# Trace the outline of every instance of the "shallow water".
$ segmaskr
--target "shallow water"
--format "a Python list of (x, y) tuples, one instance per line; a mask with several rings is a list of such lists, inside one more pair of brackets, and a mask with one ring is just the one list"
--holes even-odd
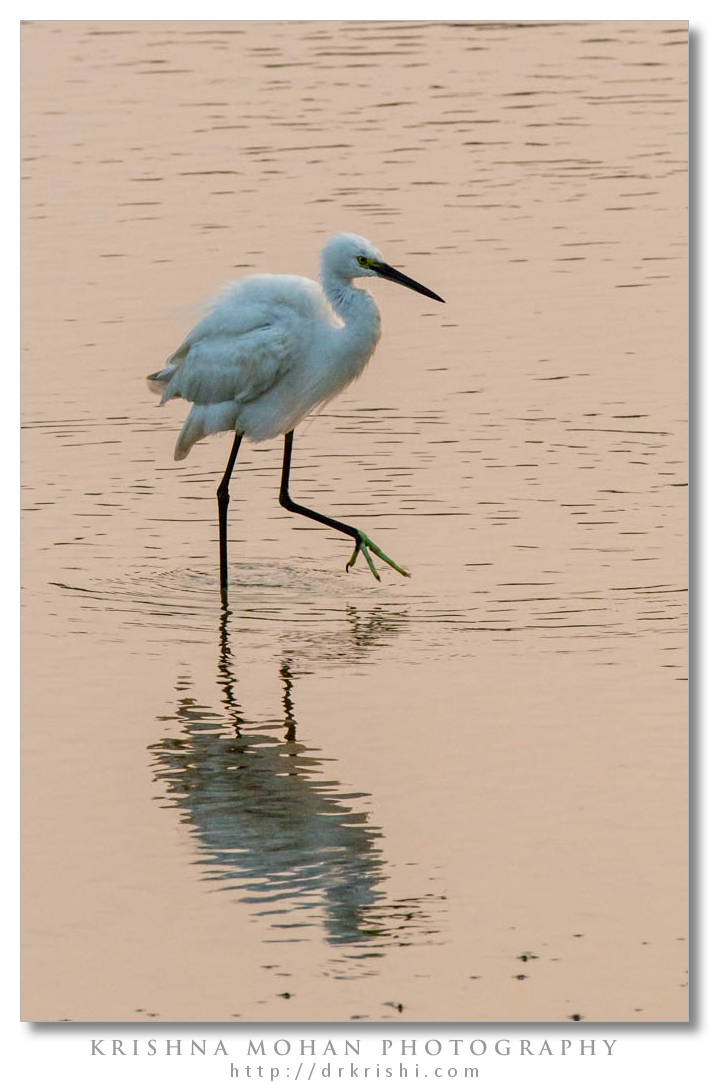
[[(73, 23), (24, 24), (23, 628), (24, 632), (24, 1017), (33, 1019), (288, 1020), (680, 1020), (687, 1017), (686, 934), (687, 36), (685, 23), (437, 24), (409, 23)], [(243, 446), (231, 486), (229, 607), (219, 604), (215, 490), (229, 451), (227, 436), (200, 443), (180, 465), (171, 460), (185, 405), (158, 408), (144, 383), (196, 320), (196, 303), (238, 274), (261, 270), (315, 274), (323, 240), (342, 229), (368, 235), (390, 261), (446, 298), (446, 308), (384, 282), (371, 285), (383, 314), (383, 339), (363, 378), (296, 432), (291, 493), (304, 503), (359, 525), (413, 574), (407, 581), (385, 567), (378, 585), (362, 565), (345, 575), (350, 542), (279, 507), (280, 443)]]

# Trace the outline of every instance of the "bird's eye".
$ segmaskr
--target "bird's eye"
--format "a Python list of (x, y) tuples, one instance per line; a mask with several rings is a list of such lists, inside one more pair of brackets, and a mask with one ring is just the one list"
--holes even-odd
[(369, 263), (368, 257), (362, 256), (358, 256), (357, 259), (358, 264), (363, 267), (367, 267)]

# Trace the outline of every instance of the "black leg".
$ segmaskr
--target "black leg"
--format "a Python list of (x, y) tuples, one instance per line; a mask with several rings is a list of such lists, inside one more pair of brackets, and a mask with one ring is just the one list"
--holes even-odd
[(354, 539), (355, 547), (352, 556), (346, 566), (347, 571), (353, 565), (359, 552), (363, 552), (372, 573), (379, 582), (380, 577), (371, 559), (370, 550), (386, 562), (401, 574), (408, 577), (408, 573), (385, 554), (358, 528), (329, 517), (294, 502), (289, 495), (289, 481), (293, 441), (293, 430), (285, 434), (283, 465), (279, 498), (279, 502), (285, 509), (304, 516), (345, 534)]
[(219, 548), (220, 570), (220, 585), (222, 592), (226, 591), (228, 583), (227, 527), (227, 511), (229, 503), (229, 483), (242, 438), (242, 433), (236, 432), (234, 441), (223, 477), (217, 490), (217, 495), (219, 519)]
[(289, 431), (285, 436), (283, 465), (279, 498), (279, 502), (285, 509), (312, 519), (316, 521), (346, 534), (359, 543), (360, 531), (355, 527), (328, 517), (294, 502), (291, 498), (288, 491), (293, 441), (293, 431)]

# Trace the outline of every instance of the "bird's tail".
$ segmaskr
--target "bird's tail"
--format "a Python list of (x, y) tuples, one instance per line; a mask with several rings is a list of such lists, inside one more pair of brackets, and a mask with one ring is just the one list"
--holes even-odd
[(209, 435), (221, 431), (235, 432), (237, 417), (237, 406), (234, 400), (203, 405), (193, 405), (186, 419), (177, 441), (174, 453), (175, 460), (181, 460), (185, 458), (194, 444)]
[(154, 393), (163, 394), (163, 404), (166, 399), (167, 387), (178, 366), (169, 364), (162, 369), (147, 376), (148, 387)]

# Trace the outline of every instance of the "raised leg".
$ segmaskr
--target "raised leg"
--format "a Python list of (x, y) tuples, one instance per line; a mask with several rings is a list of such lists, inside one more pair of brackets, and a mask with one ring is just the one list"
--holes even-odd
[(347, 571), (353, 566), (360, 551), (364, 554), (370, 570), (377, 580), (381, 581), (371, 556), (372, 552), (403, 576), (409, 577), (409, 573), (389, 557), (359, 528), (324, 515), (294, 502), (289, 495), (289, 481), (293, 441), (293, 430), (285, 435), (283, 464), (279, 500), (280, 504), (289, 511), (302, 515), (354, 538), (355, 548), (346, 566)]
[(233, 444), (223, 477), (217, 490), (217, 495), (219, 519), (219, 548), (220, 570), (220, 586), (223, 594), (226, 590), (228, 585), (227, 523), (227, 511), (229, 503), (229, 483), (242, 438), (242, 433), (236, 432)]

